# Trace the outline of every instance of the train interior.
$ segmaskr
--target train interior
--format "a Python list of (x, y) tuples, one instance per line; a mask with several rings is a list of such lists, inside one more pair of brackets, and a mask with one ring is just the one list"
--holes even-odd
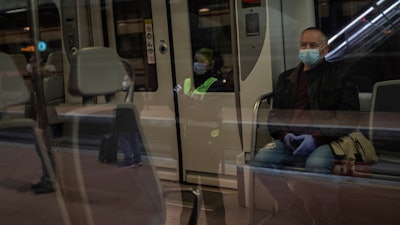
[[(1, 216), (5, 225), (22, 224), (65, 224), (69, 225), (128, 224), (275, 224), (279, 207), (268, 188), (279, 189), (283, 180), (298, 197), (295, 201), (297, 209), (284, 217), (279, 224), (397, 224), (400, 205), (398, 135), (400, 126), (398, 122), (399, 104), (398, 100), (400, 72), (399, 18), (400, 0), (361, 1), (347, 0), (341, 1), (319, 0), (293, 3), (289, 0), (223, 0), (191, 1), (101, 0), (87, 1), (65, 0), (29, 0), (25, 1), (2, 1), (0, 12), (0, 153), (0, 176)], [(298, 64), (297, 38), (303, 28), (318, 26), (329, 36), (330, 53), (326, 58), (331, 61), (346, 61), (356, 73), (361, 108), (359, 129), (373, 142), (380, 158), (378, 164), (357, 164), (351, 176), (307, 173), (298, 168), (272, 169), (252, 166), (251, 162), (258, 150), (272, 140), (266, 128), (272, 99), (269, 94), (280, 73)], [(143, 165), (124, 169), (116, 165), (125, 157), (119, 145), (116, 162), (102, 163), (98, 158), (103, 136), (113, 132), (118, 110), (126, 110), (133, 116), (129, 122), (139, 134)], [(213, 58), (222, 62), (218, 76), (224, 82), (223, 90), (206, 93), (200, 100), (187, 96), (185, 90), (198, 88), (199, 76), (193, 75), (193, 57), (203, 47), (214, 49)], [(46, 169), (56, 189), (52, 194), (35, 195), (29, 187), (37, 181)], [(37, 155), (47, 155), (47, 150), (52, 152), (54, 166), (46, 156), (43, 165)], [(133, 82), (129, 89), (124, 89), (122, 82), (127, 74)], [(295, 213), (314, 213), (312, 218)]]

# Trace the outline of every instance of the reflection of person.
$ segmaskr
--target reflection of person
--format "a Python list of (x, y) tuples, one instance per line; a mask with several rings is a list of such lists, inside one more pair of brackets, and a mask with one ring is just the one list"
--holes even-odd
[[(195, 89), (191, 92), (191, 79), (187, 78), (184, 83), (183, 92), (190, 100), (183, 104), (185, 121), (184, 138), (182, 142), (184, 146), (190, 146), (184, 154), (184, 160), (190, 168), (190, 170), (207, 172), (207, 179), (200, 175), (198, 182), (205, 185), (210, 183), (211, 179), (218, 188), (220, 179), (218, 179), (219, 169), (224, 167), (223, 160), (223, 147), (220, 131), (221, 111), (221, 107), (218, 103), (219, 99), (214, 95), (207, 95), (211, 92), (221, 92), (226, 90), (227, 85), (221, 77), (221, 69), (223, 62), (219, 54), (212, 49), (208, 48), (201, 48), (194, 56), (193, 70), (194, 74), (194, 83)], [(206, 216), (207, 224), (213, 224), (213, 221), (218, 221), (218, 224), (225, 224), (225, 220), (221, 221), (220, 219), (216, 220), (216, 218), (225, 218), (225, 209), (222, 191), (216, 190), (212, 192), (204, 190), (202, 193), (203, 201), (206, 208)], [(182, 213), (181, 224), (185, 221), (185, 213)], [(205, 162), (200, 164), (199, 161)]]
[(50, 166), (52, 167), (53, 171), (50, 172), (47, 167), (45, 162), (45, 158), (46, 156), (43, 156), (43, 154), (40, 149), (40, 143), (38, 143), (36, 139), (35, 141), (35, 149), (40, 159), (42, 170), (42, 174), (38, 183), (34, 184), (31, 185), (31, 189), (33, 190), (35, 194), (41, 194), (50, 193), (55, 191), (50, 175), (51, 172), (55, 173), (55, 161), (54, 156), (52, 152), (51, 145), (49, 140), (51, 139), (51, 132), (49, 128), (47, 128), (47, 129), (35, 131), (35, 132), (39, 132), (39, 136), (40, 135), (43, 137), (46, 150), (45, 154), (47, 154), (47, 156), (50, 161)]
[[(270, 124), (268, 128), (274, 141), (268, 144), (257, 153), (253, 162), (254, 165), (276, 168), (281, 168), (285, 166), (297, 166), (301, 164), (305, 165), (305, 170), (310, 172), (330, 174), (335, 156), (329, 144), (333, 140), (356, 129), (359, 107), (358, 92), (356, 86), (351, 79), (351, 75), (345, 66), (340, 63), (332, 63), (325, 61), (324, 57), (328, 52), (329, 48), (326, 37), (321, 30), (314, 28), (309, 28), (301, 32), (299, 56), (302, 62), (297, 67), (285, 72), (280, 75), (274, 90), (273, 110), (271, 111), (268, 119)], [(280, 209), (293, 212), (293, 207), (304, 204), (299, 202), (299, 198), (293, 194), (293, 187), (289, 188), (284, 180), (271, 182), (270, 178), (264, 177), (262, 182), (266, 185), (278, 203)], [(332, 129), (338, 125), (344, 124), (351, 129)], [(319, 196), (329, 195), (335, 196), (333, 189), (330, 193), (323, 193)], [(331, 215), (335, 216), (337, 211), (332, 210)], [(305, 190), (298, 185), (298, 191)], [(329, 207), (335, 207), (333, 202)], [(309, 191), (314, 188), (305, 188)]]
[(122, 150), (123, 150), (124, 156), (124, 161), (119, 163), (118, 166), (123, 167), (131, 167), (131, 168), (135, 167), (135, 164), (140, 166), (143, 165), (142, 163), (140, 142), (140, 138), (137, 131), (135, 129), (131, 129), (127, 128), (119, 131), (119, 145)]
[[(35, 148), (38, 155), (40, 159), (42, 170), (42, 174), (39, 182), (31, 185), (31, 189), (37, 194), (41, 194), (50, 193), (55, 191), (51, 178), (50, 174), (55, 172), (55, 161), (54, 156), (52, 152), (51, 145), (52, 132), (48, 124), (47, 125), (48, 116), (45, 110), (46, 106), (46, 102), (44, 102), (44, 96), (42, 84), (42, 77), (52, 73), (51, 68), (38, 68), (35, 62), (34, 57), (32, 57), (29, 64), (30, 66), (30, 73), (32, 73), (33, 93), (34, 91), (33, 105), (32, 109), (33, 111), (31, 117), (37, 121), (39, 125), (39, 129), (35, 130), (39, 134), (36, 134), (42, 136), (44, 143), (40, 143), (35, 138)], [(45, 161), (47, 157), (49, 160), (49, 165), (51, 168), (47, 167)], [(40, 145), (43, 144), (46, 152), (42, 152)], [(50, 168), (54, 171), (49, 171)]]
[[(117, 109), (116, 118), (116, 127), (118, 134), (119, 143), (119, 147), (123, 150), (124, 156), (124, 160), (118, 163), (118, 167), (135, 167), (135, 164), (140, 166), (142, 165), (141, 148), (141, 143), (139, 134), (137, 130), (131, 123), (127, 123), (127, 121), (135, 121), (132, 112), (128, 109)], [(125, 63), (125, 69), (129, 72), (124, 78), (122, 82), (122, 87), (124, 91), (127, 91), (127, 95), (125, 97), (125, 102), (129, 102), (129, 89), (131, 85), (134, 85), (132, 81), (134, 76), (131, 68), (128, 68)]]
[(118, 167), (129, 167), (134, 168), (136, 163), (136, 165), (142, 166), (141, 143), (140, 136), (136, 127), (132, 123), (126, 121), (134, 121), (133, 114), (130, 109), (118, 108), (116, 114), (116, 127), (118, 134), (119, 146), (122, 150), (124, 154), (124, 160), (118, 163)]
[(33, 56), (31, 56), (28, 61), (27, 66), (26, 64), (26, 69), (29, 73), (33, 73), (34, 68), (38, 67), (36, 66), (39, 65), (40, 67), (44, 64), (43, 63), (42, 59), (41, 59), (37, 61), (36, 62), (36, 58)]

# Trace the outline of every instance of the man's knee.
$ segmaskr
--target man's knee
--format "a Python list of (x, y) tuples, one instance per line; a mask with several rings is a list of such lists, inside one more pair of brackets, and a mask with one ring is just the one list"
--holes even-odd
[(319, 147), (311, 154), (310, 154), (306, 161), (305, 168), (306, 172), (311, 172), (329, 174), (331, 173), (332, 165), (334, 159), (334, 155), (329, 145), (324, 145)]
[(281, 143), (275, 142), (271, 142), (257, 152), (253, 161), (253, 165), (257, 166), (274, 167), (274, 168), (279, 164), (282, 159), (286, 157), (286, 153), (284, 149), (282, 149), (282, 145), (279, 144)]
[(261, 148), (256, 154), (252, 163), (253, 166), (264, 166), (268, 164), (269, 164), (269, 160), (271, 159), (270, 154), (270, 150), (265, 148)]

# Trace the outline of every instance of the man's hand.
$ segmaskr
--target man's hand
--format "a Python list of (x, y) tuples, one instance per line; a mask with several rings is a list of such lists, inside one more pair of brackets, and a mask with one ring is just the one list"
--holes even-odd
[[(315, 150), (316, 146), (317, 148), (316, 143), (312, 135), (298, 135), (300, 136), (295, 136), (294, 139), (301, 142), (300, 146), (298, 146), (298, 148), (294, 150), (293, 155), (308, 155)], [(285, 137), (286, 139), (286, 136)]]
[(287, 148), (288, 148), (293, 151), (295, 151), (294, 145), (293, 147), (292, 145), (292, 140), (295, 140), (296, 139), (296, 135), (295, 135), (292, 133), (287, 133), (284, 138), (284, 142)]

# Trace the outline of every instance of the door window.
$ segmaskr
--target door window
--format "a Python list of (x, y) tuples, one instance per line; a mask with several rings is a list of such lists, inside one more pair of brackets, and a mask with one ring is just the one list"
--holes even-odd
[[(215, 76), (225, 84), (225, 87), (221, 90), (228, 92), (234, 92), (232, 53), (231, 20), (232, 17), (230, 7), (231, 2), (228, 0), (216, 0), (214, 1), (189, 1), (190, 24), (191, 38), (191, 43), (194, 61), (197, 61), (195, 55), (200, 49), (205, 48), (214, 50), (210, 56), (214, 59), (214, 63), (219, 71)], [(196, 86), (201, 85), (202, 80), (201, 76), (194, 76)]]
[(115, 26), (115, 30), (117, 46), (117, 50), (120, 56), (130, 61), (135, 70), (135, 91), (153, 91), (157, 90), (158, 85), (157, 81), (156, 62), (154, 47), (153, 35), (152, 18), (150, 1), (144, 0), (139, 0), (137, 1), (114, 1), (113, 5)]

